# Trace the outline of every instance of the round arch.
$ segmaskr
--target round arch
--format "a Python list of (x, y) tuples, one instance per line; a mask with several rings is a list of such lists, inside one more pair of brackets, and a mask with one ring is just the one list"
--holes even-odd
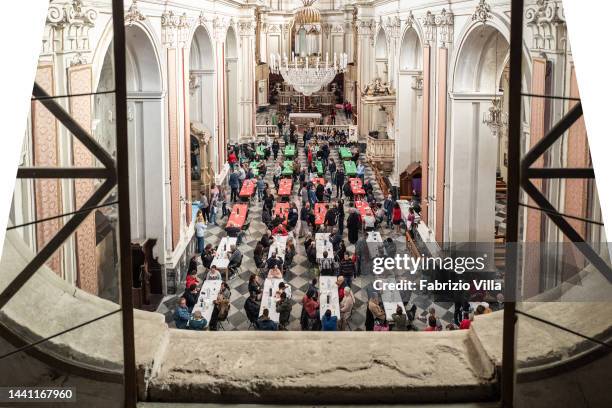
[[(189, 49), (189, 114), (191, 133), (191, 174), (192, 180), (203, 180), (211, 172), (218, 172), (218, 150), (211, 147), (217, 143), (217, 135), (210, 130), (215, 129), (216, 114), (217, 110), (215, 92), (216, 85), (215, 76), (215, 54), (212, 40), (208, 30), (204, 25), (199, 25), (194, 29)], [(201, 145), (199, 137), (195, 137), (198, 143), (194, 143), (193, 128), (199, 129), (203, 128), (207, 130), (212, 139), (205, 148)], [(192, 189), (192, 195), (196, 195), (199, 190)]]
[(374, 49), (375, 57), (375, 64), (374, 77), (380, 77), (384, 83), (389, 81), (389, 74), (388, 69), (389, 65), (388, 54), (388, 47), (386, 33), (383, 27), (380, 27), (378, 31), (376, 36)]

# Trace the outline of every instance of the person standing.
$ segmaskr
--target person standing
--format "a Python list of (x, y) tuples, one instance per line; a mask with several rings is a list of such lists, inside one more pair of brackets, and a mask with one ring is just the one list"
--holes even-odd
[(338, 231), (341, 236), (343, 233), (345, 221), (344, 200), (340, 199), (337, 204), (337, 211), (338, 227)]
[(393, 207), (392, 219), (394, 226), (395, 224), (396, 233), (399, 234), (400, 232), (400, 225), (402, 221), (401, 210), (400, 206), (396, 201)]
[(359, 235), (359, 231), (361, 227), (361, 218), (357, 212), (357, 208), (350, 208), (349, 215), (347, 219), (348, 237), (350, 243), (355, 244), (358, 240)]
[(238, 198), (240, 185), (240, 182), (239, 173), (237, 169), (230, 174), (229, 180), (229, 184), (231, 191), (231, 196), (230, 198), (232, 202), (236, 202)]
[(209, 210), (209, 200), (207, 195), (205, 191), (203, 190), (202, 189), (200, 196), (200, 208), (202, 212), (204, 223), (206, 223), (210, 221)]
[(392, 215), (394, 205), (394, 201), (391, 194), (388, 194), (387, 198), (384, 200), (383, 205), (386, 217), (386, 223), (388, 228), (390, 228), (391, 227)]
[(275, 161), (277, 160), (278, 154), (280, 147), (280, 145), (277, 138), (275, 138), (272, 144), (272, 147), (273, 157)]
[(195, 226), (196, 244), (197, 248), (196, 249), (198, 254), (202, 253), (204, 249), (204, 238), (206, 229), (206, 225), (204, 219), (202, 215), (198, 215), (196, 221)]
[(337, 168), (336, 178), (337, 198), (342, 198), (343, 196), (343, 192), (342, 188), (344, 184), (345, 178), (345, 174), (343, 170), (343, 166), (341, 165)]

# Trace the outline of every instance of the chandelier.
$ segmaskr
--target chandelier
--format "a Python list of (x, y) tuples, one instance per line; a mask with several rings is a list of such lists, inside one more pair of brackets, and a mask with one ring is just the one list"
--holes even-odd
[(503, 110), (503, 106), (501, 97), (495, 97), (491, 101), (492, 105), (483, 115), (483, 123), (487, 125), (490, 129), (493, 136), (496, 137), (501, 135), (505, 130), (508, 124), (508, 116)]
[(308, 97), (330, 83), (331, 83), (337, 74), (345, 72), (348, 61), (347, 55), (343, 53), (338, 56), (334, 52), (333, 62), (329, 62), (329, 57), (327, 52), (323, 63), (319, 57), (296, 57), (293, 52), (290, 60), (285, 54), (282, 58), (279, 54), (272, 54), (270, 60), (270, 69), (272, 73), (281, 74), (284, 80), (296, 90)]

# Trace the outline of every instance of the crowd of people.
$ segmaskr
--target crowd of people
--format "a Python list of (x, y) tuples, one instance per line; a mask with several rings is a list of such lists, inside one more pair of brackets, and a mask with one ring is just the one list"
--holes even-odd
[[(287, 330), (290, 324), (292, 306), (301, 303), (300, 326), (302, 330), (350, 330), (350, 318), (356, 303), (352, 288), (355, 278), (368, 273), (370, 258), (365, 240), (366, 232), (388, 228), (388, 236), (379, 247), (379, 256), (394, 257), (398, 249), (392, 235), (400, 235), (402, 226), (413, 236), (419, 221), (419, 198), (415, 197), (405, 219), (395, 198), (390, 194), (381, 199), (376, 197), (374, 183), (367, 177), (359, 146), (349, 144), (345, 132), (339, 130), (318, 135), (311, 126), (302, 133), (302, 146), (305, 160), (299, 160), (297, 126), (291, 122), (286, 131), (283, 117), (274, 120), (282, 137), (268, 138), (259, 142), (229, 146), (227, 159), (231, 168), (226, 187), (212, 185), (210, 191), (201, 193), (200, 210), (196, 218), (195, 230), (197, 255), (190, 264), (184, 293), (175, 312), (176, 327), (197, 330), (207, 327), (213, 330), (227, 317), (231, 292), (226, 281), (214, 302), (214, 310), (209, 323), (199, 313), (191, 313), (194, 301), (198, 296), (200, 284), (196, 276), (198, 264), (205, 268), (205, 279), (224, 279), (219, 270), (212, 264), (220, 249), (204, 242), (207, 223), (215, 224), (230, 213), (228, 207), (241, 201), (262, 203), (261, 220), (266, 229), (256, 244), (253, 255), (256, 270), (251, 271), (248, 286), (249, 295), (243, 307), (251, 326), (259, 330)], [(454, 322), (443, 328), (433, 308), (424, 316), (416, 316), (416, 306), (407, 304), (397, 307), (389, 320), (385, 312), (380, 294), (374, 291), (368, 297), (365, 330), (417, 330), (417, 320), (425, 324), (425, 331), (438, 331), (444, 329), (467, 329), (474, 314), (487, 312), (463, 303), (456, 304)], [(290, 286), (285, 277), (295, 262), (299, 240), (303, 240), (303, 252), (308, 260), (310, 285), (301, 299), (292, 299)], [(317, 279), (323, 276), (336, 277), (340, 310), (337, 317), (328, 309), (322, 311)], [(234, 225), (228, 220), (225, 229), (228, 236), (237, 238), (238, 243), (227, 250), (229, 279), (236, 275), (243, 261), (239, 247), (245, 226)], [(332, 149), (340, 147), (350, 150), (350, 160), (356, 164), (355, 174), (347, 175), (341, 158), (337, 163), (331, 156)], [(274, 302), (268, 307), (261, 307), (265, 279), (282, 280), (272, 295)], [(316, 236), (320, 232), (328, 233), (333, 255), (325, 251), (321, 257), (317, 257)], [(282, 197), (278, 195), (279, 185), (283, 177), (292, 180), (291, 194)], [(239, 197), (246, 179), (255, 182), (254, 197)], [(367, 203), (373, 215), (364, 217), (355, 204), (357, 199)], [(355, 177), (361, 180), (363, 193), (355, 197), (350, 179)], [(269, 249), (281, 239), (284, 247), (282, 255)], [(287, 203), (287, 211), (275, 213), (277, 203)], [(267, 181), (268, 163), (272, 163), (272, 184)], [(285, 155), (287, 146), (294, 146), (292, 158)], [(354, 252), (347, 251), (346, 235), (347, 242), (355, 246)], [(324, 207), (324, 215), (319, 217), (315, 209)], [(344, 105), (345, 114), (350, 115), (350, 106)]]

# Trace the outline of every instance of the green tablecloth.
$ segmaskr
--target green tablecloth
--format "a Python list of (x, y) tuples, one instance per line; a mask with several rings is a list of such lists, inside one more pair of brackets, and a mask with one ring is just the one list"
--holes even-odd
[(291, 144), (286, 146), (284, 151), (284, 155), (287, 157), (291, 157), (291, 158), (295, 156), (295, 146)]
[(258, 168), (259, 162), (257, 161), (253, 161), (250, 163), (250, 167), (253, 171), (253, 173), (256, 177), (257, 176), (259, 175), (259, 171)]
[(323, 166), (321, 161), (315, 161), (315, 165), (317, 169), (317, 173), (321, 176), (323, 175)]
[(265, 155), (265, 151), (264, 146), (260, 146), (262, 145), (258, 146), (257, 145), (256, 152), (259, 157), (264, 157)]
[(344, 164), (345, 174), (348, 176), (355, 176), (356, 174), (356, 167), (355, 162), (351, 161), (345, 161)]
[(341, 159), (343, 160), (350, 159), (352, 158), (352, 154), (348, 148), (344, 147), (340, 147), (339, 150), (339, 154)]
[(283, 166), (282, 175), (286, 176), (289, 175), (289, 176), (293, 174), (293, 162), (290, 160), (286, 160), (288, 161), (284, 161)]

